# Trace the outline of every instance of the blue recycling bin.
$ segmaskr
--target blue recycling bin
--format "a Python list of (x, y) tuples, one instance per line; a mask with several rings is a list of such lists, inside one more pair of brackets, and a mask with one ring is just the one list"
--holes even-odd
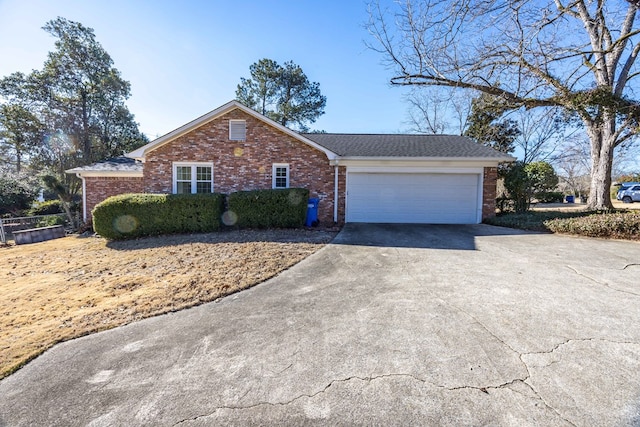
[(318, 210), (319, 198), (310, 198), (308, 202), (307, 212), (306, 216), (305, 225), (306, 227), (317, 226), (319, 222), (318, 219)]
[(567, 195), (566, 198), (566, 202), (570, 204), (573, 203), (574, 203), (575, 200), (573, 195)]

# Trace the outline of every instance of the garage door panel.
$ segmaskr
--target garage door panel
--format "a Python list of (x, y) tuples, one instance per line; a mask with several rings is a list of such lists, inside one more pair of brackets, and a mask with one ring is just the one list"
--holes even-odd
[(402, 174), (380, 173), (350, 173), (347, 182), (347, 222), (436, 223), (477, 223), (477, 217), (479, 174)]

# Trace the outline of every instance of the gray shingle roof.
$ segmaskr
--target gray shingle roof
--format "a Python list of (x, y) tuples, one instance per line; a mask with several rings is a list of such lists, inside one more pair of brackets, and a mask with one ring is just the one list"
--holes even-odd
[[(491, 148), (482, 145), (467, 137), (452, 135), (383, 134), (344, 134), (316, 133), (302, 135), (314, 142), (343, 157), (387, 157), (410, 158), (466, 158), (503, 159), (508, 156)], [(129, 157), (120, 156), (97, 163), (68, 170), (67, 172), (142, 172), (144, 164)]]
[(318, 133), (314, 134), (302, 134), (307, 138), (341, 156), (350, 157), (387, 157), (456, 158), (473, 158), (502, 159), (508, 156), (489, 147), (484, 146), (467, 137), (452, 135), (387, 134), (343, 134)]
[(143, 164), (131, 158), (121, 156), (119, 157), (113, 158), (89, 165), (75, 168), (66, 172), (96, 171), (110, 171), (143, 172)]

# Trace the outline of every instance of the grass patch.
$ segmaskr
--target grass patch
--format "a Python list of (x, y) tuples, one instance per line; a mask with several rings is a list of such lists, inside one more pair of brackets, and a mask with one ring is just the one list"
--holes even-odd
[(485, 223), (493, 225), (534, 231), (570, 234), (593, 237), (640, 240), (640, 211), (616, 211), (612, 212), (592, 211), (561, 212), (557, 211), (531, 211), (526, 213), (517, 214), (513, 213), (502, 214), (486, 220)]
[(111, 242), (101, 238), (85, 238), (69, 237), (28, 245), (0, 247), (0, 325), (0, 378), (8, 375), (56, 343), (125, 324), (144, 318), (201, 304), (258, 284), (287, 269), (321, 248), (335, 236), (336, 232), (316, 230), (253, 230), (143, 238), (135, 240)]

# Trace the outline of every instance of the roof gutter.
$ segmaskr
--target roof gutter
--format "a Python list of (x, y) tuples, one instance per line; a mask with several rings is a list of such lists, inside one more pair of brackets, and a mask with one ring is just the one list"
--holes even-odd
[(85, 170), (78, 168), (74, 169), (66, 170), (65, 173), (74, 174), (79, 178), (94, 177), (122, 177), (143, 178), (143, 171), (129, 171), (107, 170)]
[(496, 163), (505, 162), (513, 162), (517, 160), (514, 156), (506, 156), (500, 157), (416, 157), (384, 156), (343, 156), (339, 157), (340, 161), (352, 161), (356, 162), (361, 161), (400, 161), (423, 162), (429, 161), (436, 162), (487, 162), (491, 163), (498, 162)]

